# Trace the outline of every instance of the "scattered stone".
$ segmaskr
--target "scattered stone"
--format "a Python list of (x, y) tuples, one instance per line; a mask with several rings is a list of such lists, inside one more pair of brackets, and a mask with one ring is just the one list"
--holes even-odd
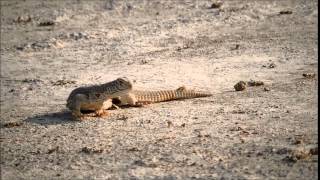
[(60, 48), (64, 47), (64, 45), (62, 41), (61, 40), (57, 40), (54, 38), (51, 39), (42, 41), (31, 43), (25, 44), (20, 46), (16, 46), (16, 49), (19, 50), (33, 49), (34, 50), (47, 49), (52, 47), (55, 48)]
[(127, 65), (131, 65), (135, 63), (132, 61), (131, 61), (127, 63)]
[(318, 147), (314, 147), (310, 149), (310, 154), (313, 155), (318, 155)]
[(246, 89), (246, 83), (243, 81), (239, 81), (238, 83), (234, 85), (235, 90), (238, 91), (242, 91)]
[(234, 127), (229, 130), (231, 131), (239, 131), (243, 130), (243, 128), (239, 126), (235, 127)]
[(98, 153), (102, 153), (103, 151), (103, 149), (98, 149), (91, 147), (83, 147), (81, 150), (81, 152), (88, 153), (86, 154)]
[(49, 48), (52, 46), (47, 42), (34, 42), (36, 43), (32, 43), (25, 46), (25, 48), (31, 48), (36, 50)]
[(55, 22), (53, 21), (48, 20), (50, 21), (44, 21), (39, 23), (39, 26), (50, 26), (55, 25)]
[(270, 68), (275, 68), (276, 66), (276, 64), (274, 63), (270, 63), (268, 67), (268, 68), (272, 69)]
[(142, 166), (146, 166), (146, 164), (141, 160), (135, 160), (133, 163), (133, 165)]
[(52, 82), (50, 83), (54, 86), (63, 86), (69, 84), (75, 84), (76, 82), (77, 81), (69, 80), (57, 80), (59, 81)]
[(18, 50), (22, 51), (26, 48), (23, 46), (16, 46), (15, 48)]
[(299, 135), (301, 134), (297, 135), (294, 135), (294, 137), (289, 139), (293, 140), (292, 141), (292, 144), (297, 145), (299, 145), (305, 143), (307, 139), (306, 138), (304, 135)]
[(28, 15), (24, 16), (18, 16), (16, 19), (12, 20), (17, 23), (26, 23), (31, 22), (32, 18)]
[(260, 86), (264, 85), (264, 82), (260, 81), (257, 81), (251, 80), (247, 82), (247, 85), (250, 86)]
[(182, 122), (181, 127), (185, 127), (186, 125), (187, 124), (183, 123)]
[(172, 121), (168, 120), (167, 123), (168, 128), (172, 127), (173, 124)]
[(141, 64), (147, 64), (149, 62), (146, 60), (141, 60)]
[(114, 0), (107, 0), (105, 6), (106, 9), (109, 10), (113, 10), (114, 8)]
[(210, 9), (216, 9), (221, 8), (221, 7), (223, 3), (219, 1), (217, 2), (213, 2), (209, 8)]
[(15, 89), (10, 89), (9, 92), (11, 93), (15, 91)]
[(292, 143), (296, 145), (301, 144), (303, 143), (303, 139), (294, 139), (296, 140)]
[(4, 123), (3, 125), (5, 128), (9, 128), (21, 126), (23, 123), (21, 122), (7, 122), (9, 123)]
[(43, 82), (39, 79), (30, 79), (26, 78), (21, 81), (24, 83), (32, 83)]
[(270, 91), (270, 88), (268, 87), (264, 87), (264, 91)]
[(57, 41), (52, 42), (52, 46), (55, 48), (63, 48), (64, 47), (64, 43), (60, 40), (55, 40)]
[(183, 48), (179, 46), (177, 49), (177, 51), (181, 51), (182, 49)]
[(133, 9), (133, 6), (129, 4), (126, 4), (126, 9), (129, 11)]
[(302, 73), (303, 77), (311, 79), (315, 78), (315, 73), (303, 73), (303, 75)]
[(247, 113), (243, 110), (242, 110), (238, 109), (240, 110), (234, 110), (230, 112), (233, 114), (243, 114)]
[(278, 119), (282, 117), (279, 115), (273, 115), (272, 118), (275, 118)]
[(286, 160), (290, 162), (296, 162), (300, 160), (304, 160), (308, 159), (313, 155), (310, 153), (310, 149), (309, 151), (305, 149), (295, 149), (297, 150), (293, 150), (292, 153), (291, 151), (289, 155), (285, 157), (285, 161)]
[(242, 130), (240, 133), (240, 135), (247, 136), (250, 134), (248, 131)]
[(141, 151), (139, 148), (135, 147), (130, 147), (132, 148), (128, 148), (128, 151)]
[(47, 154), (52, 154), (53, 152), (57, 152), (59, 150), (59, 146), (57, 146), (53, 148), (48, 150)]
[(287, 148), (281, 148), (275, 151), (275, 152), (280, 155), (282, 155), (287, 154), (291, 152), (291, 150)]
[(293, 12), (289, 10), (283, 10), (278, 13), (281, 15), (292, 14)]
[(276, 64), (272, 62), (273, 63), (271, 63), (267, 65), (262, 65), (262, 67), (269, 67), (267, 68), (271, 69), (276, 67)]
[(231, 48), (231, 51), (236, 50), (237, 50), (241, 47), (240, 46), (239, 44), (236, 44), (235, 47)]
[(119, 117), (118, 115), (117, 120), (127, 121), (128, 120), (128, 116), (122, 115), (120, 116)]
[(87, 33), (79, 32), (74, 32), (72, 33), (68, 36), (74, 39), (74, 40), (85, 39), (89, 39), (89, 35)]

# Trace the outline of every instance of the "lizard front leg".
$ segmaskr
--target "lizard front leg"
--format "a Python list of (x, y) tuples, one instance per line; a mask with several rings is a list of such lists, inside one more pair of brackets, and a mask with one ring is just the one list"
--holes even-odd
[(74, 100), (73, 105), (73, 106), (71, 110), (72, 111), (72, 115), (75, 120), (84, 120), (84, 116), (81, 112), (81, 105), (83, 102), (84, 104), (87, 98), (86, 95), (82, 94), (78, 94), (74, 97), (73, 102)]
[(108, 111), (102, 108), (100, 109), (95, 111), (96, 116), (99, 117), (105, 117), (109, 115), (109, 113), (107, 112)]

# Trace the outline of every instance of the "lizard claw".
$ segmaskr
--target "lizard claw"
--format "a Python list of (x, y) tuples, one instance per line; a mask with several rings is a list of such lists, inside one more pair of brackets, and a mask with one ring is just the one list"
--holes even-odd
[(81, 113), (77, 112), (72, 112), (73, 119), (79, 121), (81, 121), (85, 120), (85, 116)]
[(86, 117), (82, 115), (83, 116), (73, 116), (73, 119), (77, 121), (83, 121), (87, 118)]

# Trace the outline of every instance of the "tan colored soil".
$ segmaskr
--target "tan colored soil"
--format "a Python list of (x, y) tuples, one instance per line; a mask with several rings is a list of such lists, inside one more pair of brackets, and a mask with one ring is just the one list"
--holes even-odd
[[(212, 5), (212, 1), (169, 1), (159, 0), (145, 1), (97, 1), (74, 0), (62, 1), (25, 1), (3, 0), (1, 6), (1, 179), (184, 179), (318, 179), (318, 152), (318, 114), (317, 110), (318, 74), (318, 28), (318, 0), (285, 0), (225, 0), (221, 6)], [(123, 76), (130, 78), (137, 89), (174, 89), (182, 85), (191, 88), (213, 92), (212, 97), (152, 104), (142, 108), (125, 108), (118, 110), (110, 110), (110, 117), (96, 118), (82, 122), (72, 121), (70, 113), (65, 107), (66, 99), (72, 89), (80, 86), (107, 82)], [(243, 91), (235, 91), (234, 86), (238, 81), (262, 81), (265, 85), (248, 87)], [(308, 78), (302, 74), (317, 74)]]

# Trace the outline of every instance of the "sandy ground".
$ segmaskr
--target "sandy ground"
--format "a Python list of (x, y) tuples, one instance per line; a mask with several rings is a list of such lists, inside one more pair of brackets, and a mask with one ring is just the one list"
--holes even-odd
[[(191, 179), (317, 179), (318, 159), (318, 118), (317, 107), (318, 77), (317, 73), (318, 59), (318, 12), (316, 0), (227, 0), (219, 7), (212, 6), (212, 1), (144, 1), (70, 1), (24, 1), (2, 0), (1, 6), (1, 179)], [(105, 118), (94, 118), (83, 122), (73, 121), (65, 105), (67, 96), (76, 87), (107, 82), (123, 76), (130, 78), (137, 89), (174, 89), (182, 85), (191, 88), (213, 92), (212, 97), (152, 104), (142, 108), (125, 108), (118, 110), (110, 110), (110, 116)], [(233, 85), (241, 81), (257, 80), (265, 82), (265, 86), (249, 87), (243, 91), (235, 91)], [(304, 77), (302, 73), (315, 73), (315, 77)]]

